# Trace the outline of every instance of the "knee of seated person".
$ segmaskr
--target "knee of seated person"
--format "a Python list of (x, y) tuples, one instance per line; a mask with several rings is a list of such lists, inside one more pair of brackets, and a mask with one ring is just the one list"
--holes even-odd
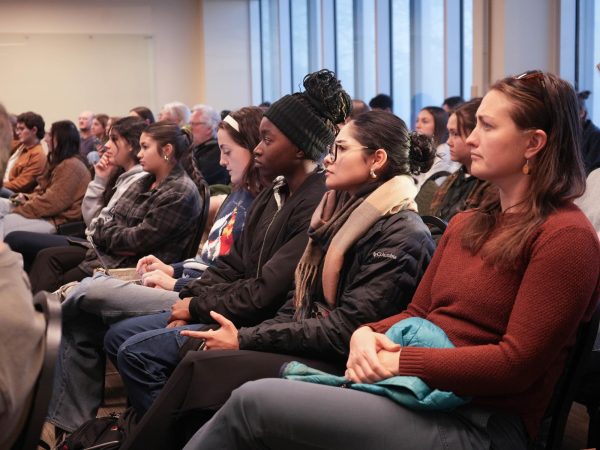
[(82, 284), (85, 283), (85, 296), (89, 299), (93, 299), (102, 298), (107, 295), (107, 288), (104, 284), (103, 281), (109, 277), (104, 274), (100, 273), (96, 273), (91, 277), (87, 277), (81, 281)]
[(124, 367), (130, 366), (130, 354), (131, 353), (127, 352), (127, 347), (126, 347), (122, 344), (115, 353), (116, 355), (117, 369), (118, 367), (120, 371)]
[(230, 401), (245, 409), (249, 407), (251, 408), (255, 408), (260, 405), (265, 397), (265, 393), (272, 393), (274, 386), (277, 382), (283, 380), (275, 379), (258, 379), (260, 380), (249, 381), (233, 391), (229, 401)]

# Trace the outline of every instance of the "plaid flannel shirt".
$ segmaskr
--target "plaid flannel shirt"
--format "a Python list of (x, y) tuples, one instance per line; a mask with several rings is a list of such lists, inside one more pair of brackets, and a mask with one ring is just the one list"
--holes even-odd
[(99, 220), (92, 238), (102, 259), (101, 263), (94, 249), (88, 250), (86, 257), (79, 267), (90, 275), (94, 269), (106, 265), (106, 268), (129, 267), (135, 266), (139, 258), (151, 253), (167, 264), (183, 259), (198, 226), (202, 209), (202, 201), (196, 186), (180, 166), (176, 166), (166, 178), (155, 188), (149, 189), (155, 178), (149, 174), (135, 182), (121, 197), (111, 212), (111, 216), (105, 221)]

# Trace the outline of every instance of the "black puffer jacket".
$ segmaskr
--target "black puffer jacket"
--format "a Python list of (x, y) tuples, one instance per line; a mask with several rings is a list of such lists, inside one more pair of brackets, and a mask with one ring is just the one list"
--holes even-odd
[(326, 189), (322, 171), (312, 173), (279, 209), (273, 189), (266, 189), (257, 196), (250, 208), (241, 237), (235, 240), (229, 254), (218, 259), (217, 263), (206, 270), (202, 277), (188, 283), (179, 294), (181, 298), (192, 297), (189, 308), (193, 321), (199, 323), (214, 323), (209, 313), (213, 310), (224, 315), (238, 326), (252, 326), (274, 316), (286, 299), (286, 295), (293, 286), (294, 271), (308, 241), (307, 233), (311, 217)]
[[(381, 219), (347, 252), (339, 283), (336, 307), (325, 317), (314, 317), (294, 318), (293, 293), (288, 294), (288, 300), (275, 317), (251, 328), (241, 328), (238, 335), (240, 349), (292, 354), (309, 357), (347, 359), (350, 336), (354, 330), (362, 324), (382, 319), (405, 309), (411, 299), (435, 249), (435, 244), (426, 226), (417, 214), (411, 211), (404, 211)], [(314, 301), (323, 302), (321, 298)]]

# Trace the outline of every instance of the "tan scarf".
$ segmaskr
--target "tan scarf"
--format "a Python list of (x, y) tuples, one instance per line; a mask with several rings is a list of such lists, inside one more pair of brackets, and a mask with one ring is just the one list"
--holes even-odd
[[(309, 241), (295, 272), (295, 285), (294, 304), (297, 310), (307, 303), (306, 298), (311, 292), (321, 263), (323, 259), (322, 279), (323, 295), (329, 307), (334, 308), (336, 301), (336, 295), (345, 253), (359, 239), (381, 218), (405, 210), (418, 211), (414, 199), (418, 191), (412, 178), (402, 174), (384, 182), (366, 197), (354, 196), (345, 202), (340, 201), (343, 197), (334, 191), (327, 192), (312, 216), (309, 231)], [(329, 241), (325, 256), (323, 249)]]

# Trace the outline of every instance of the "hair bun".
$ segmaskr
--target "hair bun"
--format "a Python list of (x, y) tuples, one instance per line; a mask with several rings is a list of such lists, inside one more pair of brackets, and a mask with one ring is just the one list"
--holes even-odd
[(352, 102), (351, 98), (342, 87), (340, 82), (332, 71), (324, 69), (319, 71), (306, 75), (303, 82), (306, 97), (319, 114), (328, 119), (334, 124), (342, 123), (351, 112), (352, 108)]
[(433, 140), (432, 138), (416, 132), (410, 132), (409, 135), (410, 147), (409, 154), (410, 170), (412, 174), (417, 175), (429, 171), (433, 164), (435, 157), (435, 149), (433, 146)]
[(585, 90), (577, 93), (578, 98), (582, 100), (587, 100), (591, 93), (589, 90)]

